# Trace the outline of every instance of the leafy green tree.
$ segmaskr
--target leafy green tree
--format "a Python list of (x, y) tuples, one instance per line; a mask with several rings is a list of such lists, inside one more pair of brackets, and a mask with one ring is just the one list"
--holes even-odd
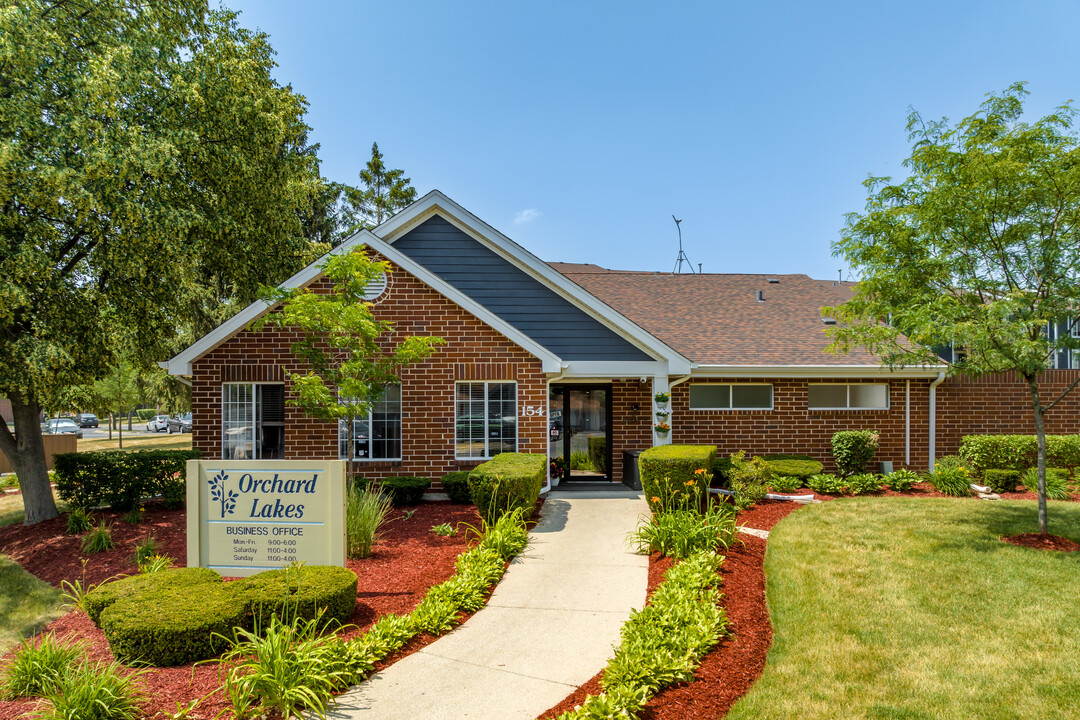
[(1080, 310), (1080, 146), (1071, 130), (1076, 111), (1068, 105), (1032, 123), (1021, 122), (1025, 85), (1016, 83), (1001, 94), (990, 94), (979, 112), (953, 125), (947, 120), (925, 122), (913, 111), (907, 122), (913, 149), (905, 163), (909, 176), (896, 184), (890, 178), (872, 177), (865, 182), (869, 196), (864, 213), (852, 213), (835, 248), (862, 276), (852, 299), (837, 308), (825, 309), (841, 322), (832, 332), (834, 350), (865, 347), (892, 367), (943, 362), (931, 348), (952, 345), (964, 351), (948, 364), (948, 372), (972, 375), (1012, 371), (1028, 385), (1038, 445), (1038, 527), (1047, 533), (1045, 415), (1078, 385), (1075, 380), (1063, 392), (1045, 398), (1039, 381), (1060, 350), (1080, 350), (1080, 343), (1069, 331), (1052, 338), (1046, 331), (1054, 322), (1075, 328)]
[(111, 337), (121, 327), (145, 356), (166, 357), (183, 326), (209, 325), (223, 306), (253, 301), (261, 284), (278, 282), (319, 255), (319, 249), (304, 234), (300, 217), (318, 183), (317, 163), (306, 145), (305, 100), (272, 80), (273, 54), (265, 35), (240, 28), (233, 12), (208, 10), (205, 0), (21, 0), (0, 8), (0, 391), (12, 400), (15, 434), (0, 426), (0, 447), (19, 474), (29, 525), (55, 516), (38, 421), (42, 408), (54, 406), (63, 389), (107, 377), (116, 360)]
[(437, 337), (408, 336), (394, 346), (388, 336), (392, 334), (393, 322), (375, 318), (365, 297), (366, 288), (390, 271), (389, 262), (369, 260), (361, 246), (349, 252), (331, 254), (321, 266), (323, 276), (334, 284), (329, 292), (321, 293), (305, 288), (292, 290), (266, 289), (265, 297), (269, 302), (283, 304), (279, 312), (270, 312), (251, 324), (254, 329), (261, 330), (268, 326), (298, 330), (302, 337), (292, 345), (292, 352), (308, 364), (310, 370), (302, 373), (287, 373), (294, 396), (287, 401), (313, 417), (325, 420), (346, 420), (348, 429), (348, 476), (352, 478), (355, 418), (366, 415), (380, 399), (387, 385), (398, 381), (398, 372), (403, 368), (427, 358), (446, 341)]
[(346, 236), (360, 229), (375, 227), (416, 200), (416, 190), (412, 187), (410, 178), (404, 176), (404, 171), (400, 169), (387, 169), (377, 143), (373, 143), (371, 158), (359, 175), (363, 188), (356, 188), (345, 185), (340, 186), (346, 202), (343, 211), (343, 220), (347, 229)]

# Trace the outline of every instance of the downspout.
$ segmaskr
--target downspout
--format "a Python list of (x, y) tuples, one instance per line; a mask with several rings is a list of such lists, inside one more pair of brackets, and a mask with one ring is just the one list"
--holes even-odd
[(936, 388), (945, 378), (945, 372), (941, 370), (935, 380), (930, 383), (929, 390), (929, 464), (928, 471), (933, 472), (936, 459)]
[(911, 380), (907, 379), (905, 385), (905, 469), (910, 465), (910, 446), (911, 434), (910, 411), (911, 387)]
[[(540, 493), (546, 493), (552, 490), (550, 472), (550, 466), (551, 462), (550, 451), (551, 446), (550, 437), (545, 427), (545, 441), (548, 447), (546, 448), (547, 468), (545, 471), (545, 481)], [(550, 390), (551, 384), (560, 380), (566, 375), (569, 367), (569, 363), (562, 363), (560, 372), (557, 376), (548, 379), (547, 383), (548, 391), (545, 401), (545, 412), (549, 422), (550, 420)]]

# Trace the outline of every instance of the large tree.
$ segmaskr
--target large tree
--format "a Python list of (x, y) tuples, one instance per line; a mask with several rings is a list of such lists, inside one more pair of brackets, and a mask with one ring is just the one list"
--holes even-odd
[(416, 200), (416, 190), (412, 187), (410, 178), (404, 176), (404, 171), (400, 169), (388, 169), (377, 143), (373, 143), (371, 157), (359, 175), (362, 185), (361, 189), (346, 185), (337, 186), (342, 192), (345, 201), (343, 219), (347, 229), (347, 234), (351, 234), (357, 230), (376, 226)]
[(1016, 83), (1001, 94), (991, 94), (976, 113), (954, 125), (946, 119), (928, 123), (913, 111), (907, 123), (913, 150), (905, 163), (909, 175), (897, 183), (886, 177), (870, 177), (865, 183), (869, 196), (864, 213), (851, 213), (834, 250), (858, 270), (862, 278), (849, 302), (830, 310), (842, 323), (833, 330), (834, 347), (840, 351), (859, 345), (879, 354), (890, 367), (943, 362), (931, 348), (950, 345), (963, 350), (948, 362), (948, 372), (973, 376), (1012, 371), (1028, 386), (1038, 446), (1038, 528), (1047, 533), (1045, 416), (1078, 384), (1074, 381), (1062, 392), (1044, 395), (1043, 374), (1060, 351), (1080, 349), (1073, 332), (1047, 333), (1058, 322), (1075, 329), (1080, 311), (1080, 145), (1071, 130), (1076, 111), (1069, 104), (1034, 122), (1022, 122), (1025, 85)]
[(110, 339), (121, 329), (144, 356), (166, 357), (180, 327), (197, 313), (254, 298), (260, 285), (279, 282), (318, 254), (302, 230), (300, 217), (319, 181), (315, 156), (305, 148), (304, 99), (272, 80), (273, 54), (265, 35), (240, 28), (233, 13), (208, 10), (205, 0), (22, 0), (0, 6), (0, 394), (12, 399), (15, 433), (0, 424), (0, 446), (20, 476), (28, 525), (55, 516), (38, 421), (42, 407), (54, 406), (62, 390), (107, 376), (116, 359)]

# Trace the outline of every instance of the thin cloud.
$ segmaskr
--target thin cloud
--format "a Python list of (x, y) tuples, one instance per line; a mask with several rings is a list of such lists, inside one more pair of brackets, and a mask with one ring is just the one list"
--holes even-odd
[(530, 222), (534, 220), (542, 215), (541, 211), (533, 208), (529, 208), (518, 212), (514, 220), (514, 224), (522, 224)]

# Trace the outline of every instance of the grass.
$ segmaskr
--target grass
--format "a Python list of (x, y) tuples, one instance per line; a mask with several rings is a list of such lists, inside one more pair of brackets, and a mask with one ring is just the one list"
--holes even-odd
[[(123, 451), (127, 451), (152, 449), (157, 450), (192, 450), (192, 437), (190, 433), (176, 434), (161, 434), (137, 436), (125, 434)], [(113, 439), (78, 440), (78, 451), (83, 452), (112, 450), (117, 450), (119, 441), (115, 430)]]
[[(1074, 716), (1080, 696), (1080, 554), (1036, 551), (999, 542), (998, 537), (1036, 531), (1035, 503), (1019, 501), (976, 502), (943, 499), (857, 498), (807, 507), (782, 522), (771, 532), (766, 560), (767, 594), (775, 635), (763, 676), (729, 713), (725, 720), (796, 718), (806, 720), (842, 717), (899, 720), (1039, 719)], [(1080, 542), (1080, 504), (1051, 503), (1049, 531)]]
[(18, 644), (22, 638), (40, 630), (49, 622), (63, 614), (61, 607), (63, 603), (62, 594), (59, 590), (33, 576), (8, 557), (0, 555), (0, 655)]
[[(6, 495), (0, 496), (0, 527), (17, 523), (21, 523), (25, 518), (23, 500), (21, 493), (14, 495)], [(58, 509), (61, 513), (68, 511), (68, 505), (56, 498), (55, 488), (53, 490), (54, 500), (56, 501)]]

